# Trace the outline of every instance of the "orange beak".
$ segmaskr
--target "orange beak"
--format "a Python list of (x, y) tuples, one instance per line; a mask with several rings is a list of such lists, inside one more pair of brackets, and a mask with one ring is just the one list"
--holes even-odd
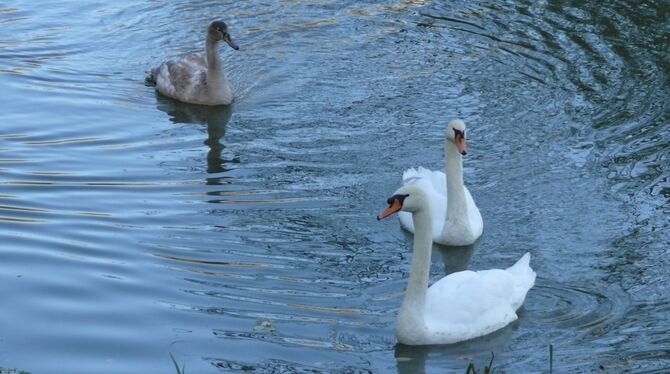
[(457, 134), (455, 138), (455, 143), (459, 152), (460, 152), (462, 156), (467, 154), (467, 148), (465, 139), (462, 135), (458, 134)]
[(383, 219), (399, 211), (402, 207), (401, 203), (398, 199), (394, 199), (392, 204), (389, 205), (389, 207), (380, 212), (376, 219), (380, 220)]

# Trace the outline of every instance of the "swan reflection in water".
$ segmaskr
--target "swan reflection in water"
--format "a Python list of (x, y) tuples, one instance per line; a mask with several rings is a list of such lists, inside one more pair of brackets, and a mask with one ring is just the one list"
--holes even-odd
[[(449, 345), (437, 345), (415, 346), (396, 344), (394, 354), (396, 361), (397, 374), (426, 374), (426, 361), (432, 361), (430, 367), (434, 368), (444, 364), (443, 372), (465, 372), (469, 363), (473, 361), (478, 371), (483, 371), (484, 366), (489, 364), (491, 357), (491, 353), (498, 354), (504, 352), (511, 335), (518, 327), (518, 320), (491, 334), (471, 340)], [(493, 363), (494, 368), (496, 364), (495, 357)]]
[[(474, 252), (475, 244), (464, 246), (446, 246), (434, 243), (433, 244), (432, 248), (433, 254), (437, 253), (440, 256), (431, 256), (434, 260), (439, 258), (442, 260), (444, 268), (444, 274), (440, 278), (455, 272), (466, 270), (468, 270)], [(405, 230), (402, 231), (408, 243), (412, 243), (413, 239), (413, 235)]]
[(472, 245), (455, 247), (449, 246), (434, 245), (433, 250), (438, 252), (444, 264), (444, 268), (445, 276), (455, 272), (468, 270), (471, 259), (474, 252), (474, 244)]
[(230, 119), (232, 114), (232, 109), (230, 105), (220, 106), (212, 106), (189, 104), (180, 102), (157, 94), (157, 108), (167, 114), (173, 123), (200, 124), (207, 126), (207, 138), (204, 142), (210, 149), (207, 155), (207, 173), (218, 173), (227, 171), (224, 165), (228, 163), (240, 163), (239, 157), (235, 156), (230, 159), (226, 159), (222, 158), (222, 152), (225, 147), (221, 141), (225, 134), (226, 126)]

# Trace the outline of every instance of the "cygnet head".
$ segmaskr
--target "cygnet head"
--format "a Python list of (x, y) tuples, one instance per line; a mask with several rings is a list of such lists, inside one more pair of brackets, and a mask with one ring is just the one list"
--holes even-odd
[(466, 136), (466, 125), (462, 120), (458, 119), (454, 119), (449, 122), (445, 130), (445, 136), (447, 140), (453, 142), (456, 146), (458, 150), (461, 155), (467, 155)]
[(419, 186), (414, 184), (408, 184), (396, 190), (392, 196), (387, 199), (388, 207), (378, 214), (377, 219), (380, 220), (389, 216), (401, 210), (412, 213), (418, 212), (427, 208), (428, 206), (428, 200), (426, 192)]
[(209, 25), (208, 32), (208, 38), (217, 41), (224, 41), (232, 48), (239, 51), (239, 48), (233, 41), (227, 29), (227, 25), (222, 21), (214, 21)]

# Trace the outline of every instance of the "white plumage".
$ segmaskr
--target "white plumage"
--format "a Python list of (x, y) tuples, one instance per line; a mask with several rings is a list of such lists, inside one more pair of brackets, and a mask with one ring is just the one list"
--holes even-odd
[(512, 266), (506, 269), (495, 269), (480, 271), (461, 271), (450, 274), (428, 287), (428, 280), (431, 261), (432, 241), (432, 219), (430, 209), (431, 197), (424, 189), (425, 181), (417, 180), (398, 189), (388, 201), (390, 206), (377, 217), (381, 219), (401, 210), (411, 214), (415, 231), (411, 270), (403, 302), (399, 311), (396, 324), (396, 337), (400, 343), (411, 345), (449, 344), (484, 336), (502, 328), (518, 318), (516, 311), (523, 303), (527, 293), (534, 284), (536, 275), (530, 266), (530, 253), (526, 254)]
[(504, 327), (518, 318), (516, 311), (523, 303), (528, 290), (534, 285), (535, 274), (529, 265), (531, 254), (527, 253), (512, 266), (506, 269), (494, 269), (479, 271), (464, 271), (453, 273), (441, 279), (428, 288), (425, 309), (426, 336), (424, 341), (400, 341), (406, 344), (450, 344), (487, 335)]
[[(403, 174), (403, 185), (412, 184), (418, 184), (423, 188), (429, 199), (432, 233), (432, 238), (434, 242), (445, 245), (460, 246), (472, 244), (480, 237), (483, 231), (483, 221), (480, 213), (469, 191), (463, 182), (463, 174), (462, 157), (465, 153), (465, 124), (460, 120), (454, 120), (449, 122), (445, 132), (445, 162), (446, 174), (441, 171), (432, 171), (422, 167), (408, 169)], [(402, 228), (414, 233), (411, 214), (404, 212), (399, 212), (399, 218)]]

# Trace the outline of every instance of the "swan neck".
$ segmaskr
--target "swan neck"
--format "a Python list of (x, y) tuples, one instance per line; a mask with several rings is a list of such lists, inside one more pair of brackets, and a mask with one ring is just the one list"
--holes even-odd
[(218, 40), (208, 36), (206, 40), (206, 48), (207, 70), (208, 68), (207, 76), (208, 82), (210, 78), (217, 78), (223, 75), (221, 65), (222, 65), (218, 51)]
[(431, 260), (432, 240), (432, 228), (431, 219), (428, 209), (421, 211), (412, 214), (415, 229), (414, 236), (414, 244), (410, 274), (408, 283), (403, 303), (401, 307), (400, 313), (411, 315), (419, 319), (422, 324), (425, 305)]
[(462, 216), (466, 214), (467, 210), (463, 177), (463, 158), (456, 146), (452, 141), (446, 139), (445, 148), (445, 160), (447, 183), (447, 220), (453, 216)]

